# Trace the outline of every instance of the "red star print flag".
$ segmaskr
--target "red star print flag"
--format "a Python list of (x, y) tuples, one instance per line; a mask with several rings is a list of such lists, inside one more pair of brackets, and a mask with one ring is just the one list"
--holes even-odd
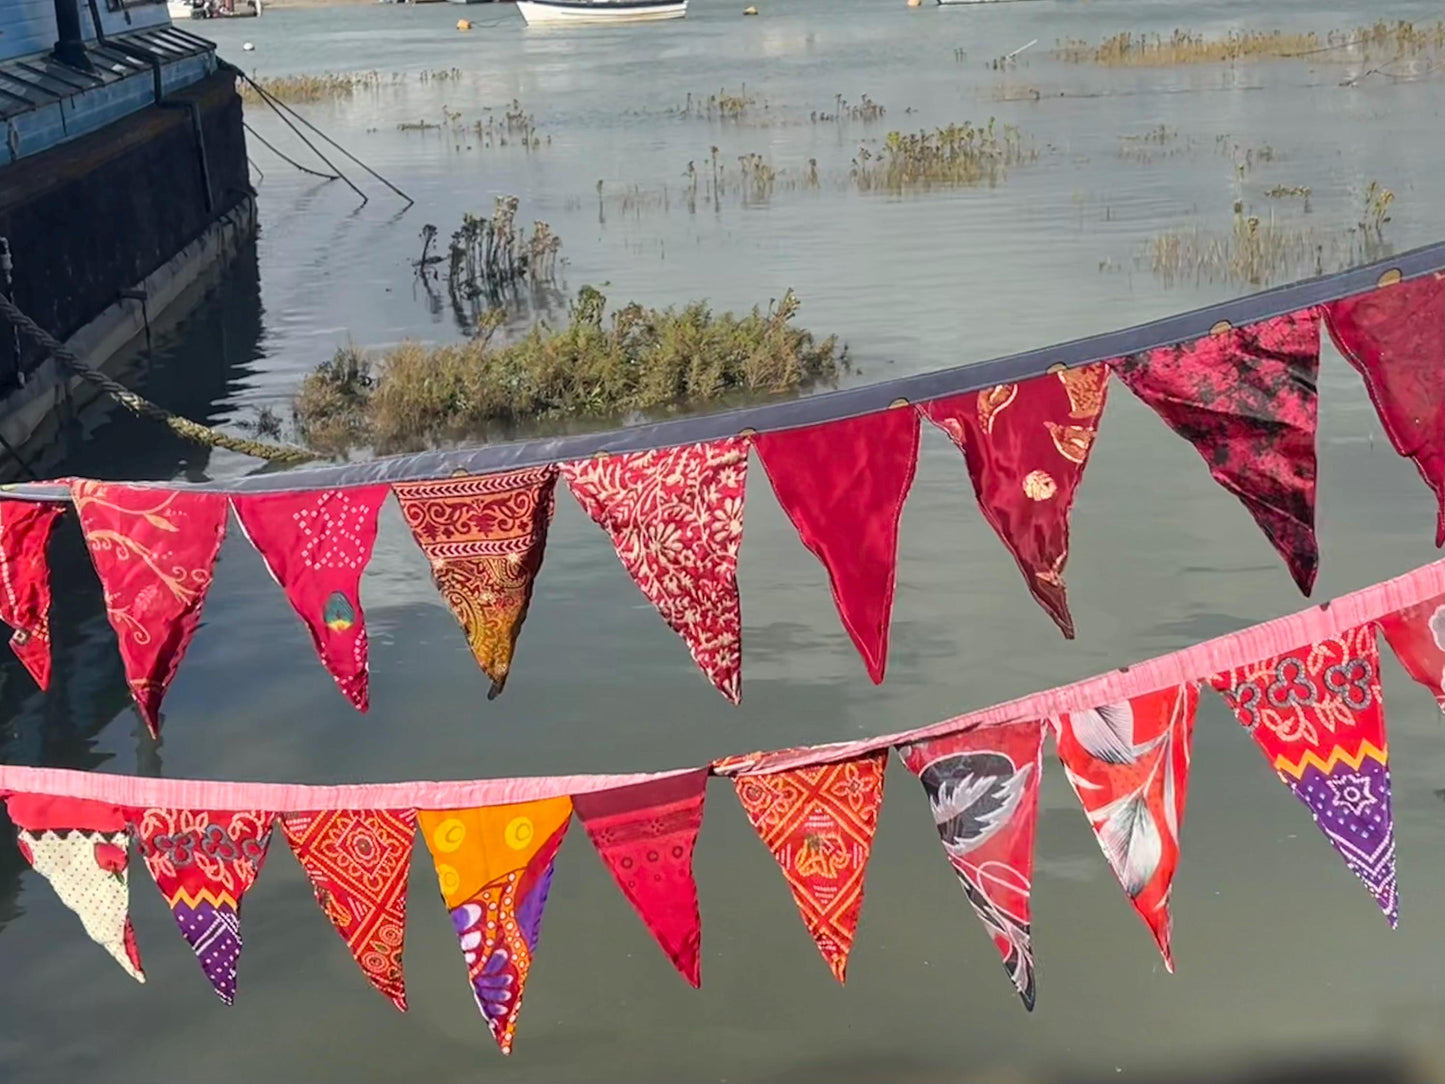
[(1393, 927), (1398, 917), (1390, 777), (1378, 654), (1372, 625), (1363, 625), (1330, 639), (1213, 676), (1211, 682), (1254, 738), (1281, 779), (1309, 809), (1316, 822), (1347, 865), (1365, 885)]
[(742, 533), (748, 442), (743, 438), (731, 438), (693, 445), (603, 457), (561, 464), (560, 470), (575, 498), (590, 517), (607, 532), (623, 565), (666, 622), (683, 639), (697, 665), (720, 692), (735, 704), (741, 698), (741, 618), (736, 572)]
[(1016, 561), (1032, 594), (1068, 638), (1074, 638), (1074, 624), (1068, 607), (1063, 575), (1069, 548), (1069, 517), (1074, 493), (1081, 482), (1105, 403), (1109, 369), (1102, 363), (1065, 370), (1017, 384), (1009, 384), (921, 404), (918, 410), (946, 433), (963, 453), (980, 509)]
[(385, 485), (358, 488), (231, 497), (243, 530), (309, 630), (319, 657), (345, 696), (362, 712), (368, 709), (368, 642), (359, 592), (360, 578), (370, 560), (376, 536), (378, 513), (390, 490)]
[(226, 497), (217, 494), (172, 492), (155, 488), (83, 481), (72, 484), (72, 496), (93, 564), (102, 587), (108, 619), (115, 630), (132, 698), (153, 737), (159, 736), (161, 702), (197, 627), (226, 525)]
[(52, 529), (63, 508), (58, 503), (0, 500), (0, 619), (14, 629), (9, 645), (42, 690), (48, 689), (51, 671), (51, 656), (48, 618), (51, 600), (47, 550)]
[(1380, 625), (1388, 643), (1407, 672), (1434, 695), (1441, 708), (1445, 712), (1445, 594), (1427, 600), (1388, 615), (1381, 620)]
[(899, 525), (905, 500), (916, 472), (919, 447), (919, 422), (912, 409), (895, 409), (827, 424), (758, 435), (753, 442), (779, 502), (797, 530), (802, 543), (824, 564), (841, 621), (864, 661), (872, 682), (881, 684), (885, 674), (896, 572)]

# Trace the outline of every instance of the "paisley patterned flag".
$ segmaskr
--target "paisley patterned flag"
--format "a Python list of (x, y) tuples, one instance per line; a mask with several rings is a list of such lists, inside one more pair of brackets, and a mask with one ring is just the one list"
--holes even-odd
[(463, 628), (476, 661), (493, 682), (488, 699), (498, 696), (506, 682), (515, 644), (530, 603), (534, 579), (541, 566), (549, 524), (553, 514), (556, 468), (549, 466), (502, 474), (393, 485), (408, 526), (428, 559), (436, 586)]
[(837, 610), (875, 685), (884, 680), (896, 573), (899, 526), (904, 503), (916, 472), (920, 439), (918, 419), (911, 409), (894, 409), (827, 424), (758, 435), (754, 443), (777, 498), (805, 545), (826, 568)]
[(736, 572), (742, 533), (748, 443), (745, 438), (731, 438), (699, 444), (564, 463), (559, 467), (570, 489), (587, 514), (608, 533), (622, 563), (670, 627), (684, 639), (695, 662), (716, 688), (734, 704), (741, 698), (741, 617)]
[(918, 410), (947, 434), (964, 454), (980, 509), (1016, 561), (1032, 594), (1068, 638), (1074, 638), (1074, 625), (1068, 607), (1063, 575), (1069, 548), (1069, 517), (1074, 494), (1083, 476), (1105, 402), (1109, 368), (1101, 363), (1061, 371), (1016, 384), (1008, 384), (921, 404)]
[(226, 498), (220, 494), (171, 492), (153, 488), (80, 481), (72, 484), (72, 495), (90, 555), (102, 587), (108, 619), (115, 630), (131, 694), (152, 736), (159, 737), (161, 701), (196, 630), (226, 525)]
[(994, 942), (1027, 1010), (1035, 1006), (1034, 964), (1030, 928), (1030, 895), (1041, 761), (1043, 723), (1032, 721), (987, 727), (899, 746), (903, 761), (923, 784), (945, 851), (969, 901)]
[(128, 912), (127, 828), (123, 811), (115, 806), (89, 800), (28, 794), (7, 795), (8, 812), (17, 829), (17, 844), (24, 858), (51, 884), (62, 903), (78, 915), (88, 936), (103, 947), (130, 976), (143, 983), (145, 979)]
[(1324, 309), (1326, 324), (1339, 351), (1361, 374), (1391, 443), (1399, 455), (1413, 459), (1425, 483), (1434, 491), (1438, 500), (1436, 546), (1445, 545), (1445, 275), (1437, 272), (1327, 304)]
[(1213, 676), (1210, 680), (1254, 738), (1282, 780), (1305, 805), (1350, 870), (1365, 884), (1393, 927), (1398, 919), (1394, 840), (1384, 711), (1373, 625), (1362, 625), (1330, 639)]
[(378, 513), (390, 490), (385, 485), (358, 488), (231, 497), (232, 503), (244, 531), (312, 635), (315, 650), (345, 696), (363, 713), (368, 707), (368, 642), (359, 593), (360, 578), (370, 560), (376, 536)]
[(1173, 877), (1180, 857), (1180, 829), (1184, 818), (1193, 728), (1198, 704), (1198, 685), (1191, 683), (1084, 711), (1064, 713), (1055, 722), (1058, 753), (1075, 792), (1083, 806), (1113, 872), (1153, 934), (1169, 971), (1173, 972), (1170, 901)]
[(195, 953), (206, 975), (225, 1004), (232, 1004), (236, 995), (237, 963), (242, 947), (239, 912), (242, 898), (260, 873), (269, 841), (273, 814), (259, 811), (231, 812), (151, 808), (130, 810), (131, 830), (138, 840), (143, 857), (182, 934)]
[(369, 982), (403, 1012), (407, 1007), (402, 964), (405, 925), (407, 880), (416, 827), (416, 812), (408, 810), (339, 810), (284, 814), (280, 820), (284, 835), (311, 882), (317, 902), (342, 937)]
[(1440, 595), (1388, 615), (1379, 622), (1388, 643), (1410, 676), (1431, 691), (1441, 708), (1445, 712), (1445, 595)]
[(419, 824), (434, 861), (442, 896), (449, 910), (468, 969), (468, 977), (477, 1005), (502, 1053), (510, 1054), (525, 983), (537, 945), (555, 858), (570, 822), (572, 802), (566, 797), (471, 809), (418, 812)]
[(1287, 565), (1303, 593), (1311, 592), (1319, 562), (1314, 526), (1319, 311), (1307, 309), (1243, 328), (1232, 328), (1194, 342), (1115, 359), (1109, 363), (1134, 394), (1152, 407), (1175, 432), (1191, 442), (1206, 462), (1215, 481), (1240, 499)]
[(883, 794), (887, 749), (857, 759), (774, 773), (734, 776), (733, 781), (743, 811), (782, 869), (803, 921), (838, 983), (845, 982), (847, 963), (864, 899), (864, 881)]
[(42, 690), (48, 689), (51, 670), (51, 654), (48, 618), (51, 600), (47, 550), (52, 529), (62, 510), (61, 504), (6, 500), (0, 502), (0, 619), (13, 628), (9, 645)]
[(575, 795), (572, 800), (577, 814), (598, 853), (628, 900), (678, 971), (694, 987), (700, 986), (700, 919), (697, 890), (693, 874), (693, 850), (702, 821), (708, 771), (705, 767), (685, 774), (612, 790)]

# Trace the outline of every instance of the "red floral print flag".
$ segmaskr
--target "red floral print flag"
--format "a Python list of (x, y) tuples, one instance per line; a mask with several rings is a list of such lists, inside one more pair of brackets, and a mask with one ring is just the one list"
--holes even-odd
[(194, 951), (209, 981), (227, 1006), (233, 1003), (236, 992), (237, 964), (242, 947), (239, 912), (243, 896), (259, 875), (267, 850), (273, 814), (257, 811), (230, 812), (149, 808), (131, 811), (131, 828), (138, 841), (145, 861), (181, 932)]
[(1326, 326), (1341, 353), (1360, 373), (1396, 453), (1413, 460), (1422, 477), (1438, 498), (1436, 546), (1445, 545), (1445, 274), (1436, 272), (1325, 305)]
[(317, 654), (345, 696), (363, 713), (368, 707), (368, 642), (359, 592), (360, 579), (370, 559), (376, 538), (378, 513), (390, 490), (385, 485), (358, 488), (232, 497), (232, 503), (244, 531), (311, 634)]
[(1173, 971), (1170, 901), (1173, 877), (1180, 858), (1180, 830), (1184, 818), (1192, 736), (1198, 702), (1198, 685), (1186, 684), (1085, 711), (1063, 713), (1056, 721), (1057, 748), (1067, 776), (1086, 813), (1110, 867), (1155, 938), (1168, 970)]
[(90, 800), (30, 794), (10, 794), (7, 798), (8, 812), (17, 829), (17, 844), (26, 861), (51, 884), (63, 904), (78, 915), (88, 936), (104, 948), (133, 979), (145, 981), (128, 909), (128, 834), (123, 811), (115, 806)]
[(1069, 552), (1069, 517), (1074, 494), (1083, 476), (1105, 402), (1109, 369), (1101, 363), (1063, 370), (1016, 384), (1007, 384), (921, 404), (918, 410), (946, 433), (963, 452), (980, 509), (1016, 561), (1032, 594), (1068, 638), (1074, 638), (1074, 625), (1068, 606), (1063, 575)]
[(883, 794), (887, 749), (857, 759), (773, 773), (734, 776), (733, 783), (744, 812), (782, 870), (807, 929), (839, 984), (845, 982), (848, 959), (864, 899), (864, 882)]
[(1319, 310), (1307, 309), (1242, 328), (1231, 328), (1188, 344), (1164, 347), (1110, 361), (1115, 373), (1177, 433), (1191, 442), (1207, 463), (1215, 480), (1241, 500), (1287, 565), (1302, 593), (1310, 594), (1319, 564), (1315, 527), (1317, 387), (1319, 348)]
[(736, 704), (741, 698), (741, 618), (736, 572), (742, 533), (748, 443), (745, 438), (730, 438), (693, 445), (603, 457), (561, 464), (560, 469), (575, 498), (591, 518), (609, 534), (621, 562), (670, 627), (682, 637), (699, 668), (725, 697)]
[(1398, 914), (1390, 777), (1378, 656), (1373, 625), (1362, 625), (1333, 638), (1213, 676), (1211, 682), (1258, 744), (1281, 779), (1309, 809), (1316, 822), (1348, 867), (1365, 885), (1393, 927)]
[(530, 604), (534, 579), (541, 567), (547, 533), (554, 509), (555, 467), (548, 466), (494, 475), (397, 484), (392, 487), (410, 529), (429, 561), (436, 586), (461, 625), (477, 663), (493, 682), (488, 698), (495, 698), (505, 685), (518, 636)]
[(1036, 996), (1031, 931), (1030, 895), (1041, 761), (1043, 723), (1032, 721), (984, 727), (900, 746), (901, 759), (922, 783), (946, 853), (972, 907), (991, 936), (1026, 1009), (1033, 1011)]
[(48, 689), (51, 671), (51, 649), (49, 629), (49, 614), (51, 599), (47, 551), (52, 529), (62, 510), (59, 503), (0, 500), (0, 619), (14, 630), (9, 645), (42, 690)]
[(904, 503), (916, 473), (919, 448), (919, 422), (912, 409), (894, 409), (827, 424), (758, 435), (753, 442), (779, 502), (805, 545), (825, 567), (838, 613), (874, 684), (884, 681), (896, 574), (899, 526)]
[(405, 925), (407, 879), (416, 829), (415, 810), (330, 810), (317, 812), (284, 814), (280, 820), (283, 834), (311, 882), (316, 900), (345, 942), (369, 982), (403, 1012), (407, 1009), (402, 962)]
[(1432, 692), (1441, 708), (1445, 712), (1445, 594), (1416, 604), (1386, 616), (1379, 623), (1389, 645), (1409, 675)]
[(693, 874), (694, 847), (702, 821), (708, 771), (704, 768), (685, 774), (612, 790), (573, 795), (573, 806), (598, 854), (635, 910), (680, 974), (694, 987), (700, 986), (700, 918), (697, 889)]
[(71, 489), (80, 524), (103, 591), (107, 615), (116, 633), (131, 695), (152, 736), (159, 737), (162, 699), (196, 630), (226, 527), (226, 498), (218, 494), (168, 491), (154, 488), (76, 480)]

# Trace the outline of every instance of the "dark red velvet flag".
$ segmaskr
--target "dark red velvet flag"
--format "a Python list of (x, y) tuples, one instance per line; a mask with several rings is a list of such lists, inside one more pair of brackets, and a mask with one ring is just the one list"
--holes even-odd
[(1392, 445), (1401, 456), (1413, 459), (1424, 481), (1437, 495), (1436, 546), (1445, 545), (1445, 276), (1438, 272), (1327, 304), (1324, 309), (1327, 327), (1341, 354), (1360, 372)]
[(52, 528), (63, 508), (59, 503), (0, 500), (0, 619), (13, 628), (9, 645), (42, 690), (48, 689), (51, 670), (51, 656), (48, 618), (51, 600), (47, 551)]
[(1314, 524), (1316, 473), (1317, 378), (1319, 358), (1319, 311), (1311, 308), (1242, 328), (1230, 328), (1193, 342), (1114, 359), (1109, 363), (1134, 394), (1151, 406), (1174, 431), (1191, 442), (1207, 463), (1215, 480), (1241, 500), (1288, 566), (1296, 584), (1308, 596), (1319, 566)]
[(919, 411), (948, 435), (964, 454), (980, 509), (1015, 559), (1035, 599), (1045, 608), (1067, 638), (1075, 636), (1063, 578), (1069, 543), (1069, 515), (1074, 494), (1081, 481), (1105, 403), (1109, 367), (1101, 363), (1064, 370), (1016, 384), (1007, 384), (920, 404)]
[(359, 592), (360, 580), (373, 551), (379, 510), (390, 492), (386, 485), (358, 488), (232, 497), (232, 502), (243, 529), (310, 632), (319, 657), (346, 697), (361, 711), (368, 710), (368, 643)]
[(754, 444), (776, 495), (806, 547), (816, 555), (827, 570), (837, 610), (875, 685), (884, 680), (897, 560), (898, 531), (903, 505), (917, 469), (920, 424), (914, 410), (900, 408), (817, 426), (757, 435)]

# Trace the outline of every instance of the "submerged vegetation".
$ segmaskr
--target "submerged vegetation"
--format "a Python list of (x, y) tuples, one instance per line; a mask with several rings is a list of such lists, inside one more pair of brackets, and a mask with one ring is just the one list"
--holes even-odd
[[(303, 103), (352, 97), (357, 91), (377, 89), (402, 82), (404, 77), (400, 72), (387, 75), (375, 70), (362, 72), (304, 74), (277, 76), (254, 76), (254, 80), (265, 92), (282, 101)], [(238, 90), (244, 102), (253, 103), (262, 102), (262, 96), (246, 81), (238, 79)]]
[(539, 322), (518, 340), (500, 345), (493, 341), (504, 320), (498, 309), (488, 313), (469, 342), (436, 347), (409, 341), (374, 358), (353, 347), (344, 347), (305, 378), (294, 404), (295, 424), (302, 438), (316, 450), (333, 455), (359, 444), (390, 452), (468, 438), (485, 438), (495, 425), (507, 429), (533, 420), (682, 408), (732, 395), (789, 393), (834, 379), (847, 357), (833, 336), (821, 341), (792, 323), (801, 303), (791, 290), (765, 310), (755, 308), (744, 316), (716, 314), (701, 300), (679, 309), (651, 309), (632, 303), (605, 316), (606, 298), (597, 290), (584, 286), (565, 326), (555, 330)]
[(514, 99), (499, 112), (488, 108), (483, 119), (468, 121), (462, 113), (443, 105), (440, 121), (431, 121), (424, 118), (414, 121), (401, 121), (396, 126), (400, 132), (440, 132), (450, 138), (457, 150), (470, 150), (475, 144), (486, 148), (516, 145), (528, 150), (535, 150), (552, 143), (550, 135), (544, 137), (539, 131), (533, 115), (525, 110), (518, 99)]
[(1037, 156), (1026, 146), (1018, 129), (1011, 125), (997, 126), (993, 117), (985, 127), (974, 127), (970, 122), (915, 133), (889, 132), (880, 149), (875, 152), (863, 146), (853, 161), (850, 177), (860, 191), (884, 191), (893, 193), (931, 188), (997, 183), (1007, 167)]
[(1406, 58), (1445, 47), (1445, 20), (1419, 26), (1407, 21), (1389, 22), (1382, 20), (1368, 27), (1336, 30), (1324, 34), (1275, 31), (1240, 31), (1217, 37), (1179, 28), (1170, 35), (1136, 35), (1124, 31), (1095, 44), (1081, 39), (1066, 39), (1057, 43), (1054, 54), (1065, 61), (1110, 66), (1159, 66), (1308, 57), (1321, 61), (1330, 61), (1332, 53), (1343, 61), (1369, 60), (1378, 62)]

